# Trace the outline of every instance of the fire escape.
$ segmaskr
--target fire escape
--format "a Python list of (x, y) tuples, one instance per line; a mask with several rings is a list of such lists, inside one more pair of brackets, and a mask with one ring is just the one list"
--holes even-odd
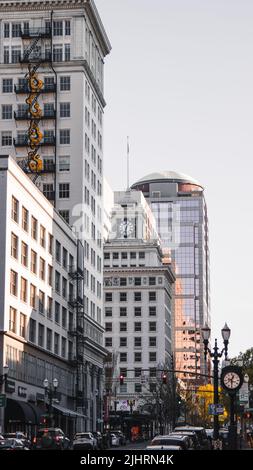
[(84, 362), (84, 344), (85, 340), (84, 317), (84, 279), (83, 256), (83, 249), (81, 242), (78, 240), (77, 259), (76, 265), (69, 266), (69, 277), (72, 281), (73, 288), (69, 293), (69, 300), (68, 302), (70, 310), (75, 313), (73, 321), (69, 326), (68, 334), (73, 341), (75, 347), (75, 351), (69, 354), (69, 362), (76, 371), (75, 396), (75, 402), (76, 410), (82, 413), (85, 412), (85, 402), (86, 404), (85, 387), (83, 381), (85, 365)]
[[(14, 146), (17, 148), (27, 147), (27, 155), (18, 161), (23, 171), (28, 174), (34, 183), (39, 186), (40, 176), (44, 174), (53, 174), (55, 183), (56, 161), (56, 137), (55, 133), (56, 125), (56, 80), (52, 77), (46, 84), (39, 76), (39, 68), (43, 73), (46, 67), (52, 68), (52, 30), (51, 23), (47, 22), (45, 27), (27, 28), (21, 30), (21, 37), (23, 41), (24, 49), (23, 55), (20, 59), (20, 63), (27, 66), (27, 71), (24, 78), (15, 87), (16, 94), (22, 94), (27, 95), (24, 105), (21, 109), (14, 113), (15, 121), (27, 121), (28, 129), (23, 133), (18, 134), (17, 139), (14, 139)], [(46, 94), (54, 94), (54, 109), (47, 109), (44, 105), (44, 112), (41, 108), (39, 98)], [(53, 147), (54, 159), (47, 160), (43, 161), (40, 152), (43, 146), (49, 147)], [(40, 122), (46, 120), (50, 120), (54, 122), (54, 128), (43, 133), (40, 127)], [(55, 202), (55, 191), (52, 184), (52, 190), (44, 194), (48, 199)]]

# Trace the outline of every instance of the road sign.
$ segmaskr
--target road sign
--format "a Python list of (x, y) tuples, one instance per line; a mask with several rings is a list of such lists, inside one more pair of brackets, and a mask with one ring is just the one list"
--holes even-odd
[(5, 407), (6, 405), (6, 395), (4, 394), (0, 394), (0, 407)]
[(208, 414), (211, 415), (219, 415), (224, 413), (224, 406), (221, 404), (209, 404), (208, 409)]

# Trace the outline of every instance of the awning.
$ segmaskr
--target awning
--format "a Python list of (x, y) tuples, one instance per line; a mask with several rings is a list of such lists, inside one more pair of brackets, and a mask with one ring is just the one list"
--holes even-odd
[(24, 401), (11, 399), (7, 398), (7, 405), (5, 411), (5, 420), (10, 423), (13, 422), (17, 422), (29, 424), (37, 424), (37, 418), (33, 410), (32, 406), (28, 403)]
[(53, 408), (57, 410), (64, 415), (67, 416), (74, 418), (87, 418), (87, 416), (66, 408), (61, 406), (62, 405), (56, 404), (52, 404)]

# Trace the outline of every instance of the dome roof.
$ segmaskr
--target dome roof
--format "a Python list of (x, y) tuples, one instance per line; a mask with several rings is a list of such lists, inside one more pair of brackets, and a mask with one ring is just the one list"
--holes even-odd
[(202, 188), (204, 187), (196, 180), (189, 176), (182, 173), (177, 172), (173, 171), (161, 171), (163, 172), (158, 172), (149, 174), (145, 176), (133, 184), (132, 187), (134, 187), (140, 184), (147, 182), (163, 181), (178, 182), (188, 183), (200, 186)]

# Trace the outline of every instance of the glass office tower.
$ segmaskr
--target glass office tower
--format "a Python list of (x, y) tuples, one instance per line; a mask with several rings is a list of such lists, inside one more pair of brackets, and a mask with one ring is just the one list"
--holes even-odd
[(162, 172), (148, 175), (132, 185), (133, 189), (141, 190), (148, 201), (156, 218), (157, 230), (160, 236), (165, 257), (170, 259), (176, 274), (174, 322), (174, 334), (175, 368), (179, 371), (178, 376), (185, 380), (202, 383), (208, 381), (202, 376), (196, 376), (195, 373), (209, 373), (210, 367), (205, 365), (201, 335), (201, 329), (206, 322), (210, 326), (210, 301), (208, 231), (208, 218), (203, 186), (193, 179), (183, 174), (175, 172)]

